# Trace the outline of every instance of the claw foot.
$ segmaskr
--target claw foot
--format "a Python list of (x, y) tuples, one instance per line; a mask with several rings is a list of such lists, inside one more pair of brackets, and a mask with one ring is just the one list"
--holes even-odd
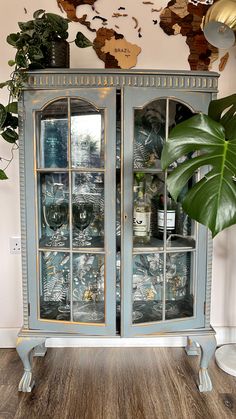
[(204, 392), (211, 391), (212, 389), (212, 385), (210, 377), (206, 368), (200, 368), (199, 373), (199, 390), (200, 392)]
[(18, 390), (22, 392), (31, 392), (35, 384), (35, 383), (32, 376), (32, 372), (30, 371), (25, 371), (22, 377), (18, 387)]

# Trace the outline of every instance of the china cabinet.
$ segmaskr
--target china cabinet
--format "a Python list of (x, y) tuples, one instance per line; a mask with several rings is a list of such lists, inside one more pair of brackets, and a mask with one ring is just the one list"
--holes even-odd
[[(179, 204), (172, 202), (166, 187), (167, 172), (161, 169), (160, 158), (163, 145), (171, 128), (177, 123), (200, 111), (207, 112), (208, 103), (216, 95), (218, 74), (209, 72), (151, 71), (72, 70), (40, 70), (29, 73), (19, 105), (20, 125), (20, 155), (24, 323), (17, 340), (17, 350), (24, 366), (24, 373), (19, 386), (20, 391), (30, 392), (34, 384), (31, 371), (32, 355), (44, 355), (45, 341), (52, 337), (68, 337), (81, 338), (85, 336), (132, 338), (143, 336), (185, 336), (187, 340), (186, 353), (198, 354), (198, 343), (202, 350), (199, 377), (199, 391), (210, 391), (211, 383), (207, 368), (216, 346), (214, 330), (210, 327), (211, 242), (206, 229), (188, 218)], [(197, 173), (191, 182), (204, 173)]]

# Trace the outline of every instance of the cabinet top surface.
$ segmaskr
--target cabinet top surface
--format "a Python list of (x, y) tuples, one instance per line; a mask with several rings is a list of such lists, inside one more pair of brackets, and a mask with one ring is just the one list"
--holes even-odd
[(160, 89), (181, 90), (195, 91), (217, 93), (219, 73), (214, 72), (163, 70), (140, 70), (94, 69), (45, 69), (41, 70), (35, 70), (28, 73), (28, 80), (23, 89), (60, 89), (86, 87), (110, 87), (123, 88), (124, 86), (137, 87), (151, 87)]
[(211, 71), (202, 71), (180, 70), (171, 70), (165, 69), (161, 70), (155, 69), (132, 69), (128, 70), (124, 69), (98, 69), (76, 68), (59, 68), (55, 69), (49, 68), (51, 69), (37, 69), (27, 73), (32, 76), (38, 74), (98, 74), (108, 74), (116, 76), (123, 75), (175, 75), (192, 76), (215, 77), (219, 77), (220, 75), (219, 73)]

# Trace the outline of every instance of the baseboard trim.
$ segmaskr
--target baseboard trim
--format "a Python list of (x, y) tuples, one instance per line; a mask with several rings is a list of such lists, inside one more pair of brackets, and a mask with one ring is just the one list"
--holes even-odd
[(20, 329), (18, 328), (0, 328), (0, 348), (15, 348), (16, 345), (17, 335)]
[[(186, 338), (182, 337), (164, 337), (120, 338), (95, 338), (81, 337), (77, 339), (73, 338), (51, 338), (47, 340), (46, 345), (48, 347), (184, 347), (186, 344)], [(16, 341), (19, 330), (18, 328), (0, 328), (0, 348), (14, 348), (16, 345)], [(215, 327), (213, 326), (216, 331), (217, 344), (219, 345), (236, 342), (236, 327)]]

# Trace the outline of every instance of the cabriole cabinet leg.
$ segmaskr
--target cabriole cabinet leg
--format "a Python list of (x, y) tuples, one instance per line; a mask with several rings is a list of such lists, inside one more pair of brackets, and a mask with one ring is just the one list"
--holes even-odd
[(200, 392), (204, 392), (211, 391), (212, 389), (212, 385), (210, 377), (208, 371), (208, 364), (215, 352), (217, 344), (216, 341), (215, 336), (211, 335), (209, 336), (196, 336), (192, 337), (192, 340), (199, 343), (199, 344), (201, 348), (201, 358), (200, 362), (199, 379), (199, 390)]
[(36, 346), (34, 349), (33, 354), (34, 357), (44, 357), (47, 351), (47, 349), (45, 345), (45, 342), (41, 344)]
[(32, 367), (33, 349), (36, 347), (45, 343), (46, 338), (24, 337), (18, 337), (17, 342), (16, 349), (22, 361), (24, 368), (24, 373), (21, 380), (19, 384), (18, 390), (24, 392), (31, 392), (32, 388), (33, 388), (35, 383), (32, 376)]
[(200, 355), (201, 352), (199, 347), (196, 345), (196, 341), (195, 343), (189, 336), (187, 339), (187, 347), (186, 345), (185, 350), (187, 354), (187, 355), (191, 356)]

